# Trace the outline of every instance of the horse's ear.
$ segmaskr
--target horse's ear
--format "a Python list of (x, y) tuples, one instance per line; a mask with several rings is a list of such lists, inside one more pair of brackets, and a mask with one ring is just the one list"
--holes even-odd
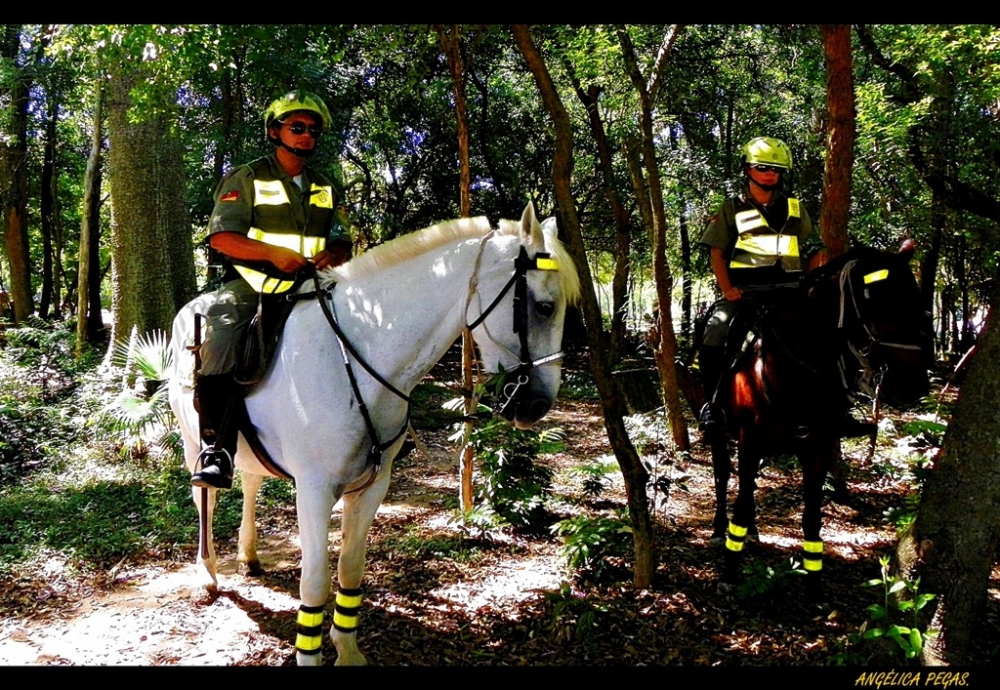
[(558, 239), (558, 227), (556, 217), (550, 217), (540, 223), (543, 234), (548, 242)]
[(901, 255), (908, 261), (911, 259), (915, 251), (915, 242), (910, 238), (905, 238), (901, 243), (898, 252)]
[(541, 227), (537, 219), (533, 202), (529, 201), (522, 215), (520, 226), (521, 228), (521, 238), (522, 244), (539, 248), (544, 248), (545, 245)]

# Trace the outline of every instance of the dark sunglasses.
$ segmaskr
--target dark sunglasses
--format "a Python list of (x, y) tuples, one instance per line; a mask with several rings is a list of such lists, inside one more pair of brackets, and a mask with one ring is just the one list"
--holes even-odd
[(773, 172), (782, 173), (784, 169), (776, 166), (771, 165), (759, 164), (749, 166), (753, 169), (759, 172), (764, 173)]
[(297, 121), (286, 125), (286, 123), (280, 123), (285, 126), (295, 135), (301, 135), (307, 132), (315, 139), (318, 139), (322, 132), (322, 127), (314, 125), (306, 125), (305, 123)]

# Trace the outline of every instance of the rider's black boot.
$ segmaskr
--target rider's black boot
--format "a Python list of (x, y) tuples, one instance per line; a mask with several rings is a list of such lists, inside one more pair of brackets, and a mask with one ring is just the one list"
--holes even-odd
[(706, 399), (699, 416), (699, 429), (707, 436), (725, 432), (726, 424), (725, 413), (716, 402), (718, 391), (724, 371), (725, 353), (725, 347), (713, 347), (703, 345), (699, 353), (699, 368)]
[(197, 471), (191, 476), (191, 485), (203, 488), (228, 489), (232, 487), (234, 466), (233, 457), (235, 453), (238, 434), (238, 427), (230, 422), (229, 409), (237, 391), (237, 386), (231, 373), (220, 375), (199, 376), (196, 385), (196, 408), (198, 409), (202, 440), (205, 446), (196, 463)]

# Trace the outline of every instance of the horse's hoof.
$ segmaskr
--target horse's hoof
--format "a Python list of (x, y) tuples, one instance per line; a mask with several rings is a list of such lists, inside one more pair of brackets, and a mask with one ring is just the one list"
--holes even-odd
[(249, 561), (240, 563), (238, 569), (239, 574), (246, 577), (253, 576), (259, 576), (264, 574), (264, 571), (258, 559), (254, 559)]
[(352, 654), (347, 654), (343, 653), (339, 655), (335, 663), (335, 666), (367, 666), (367, 661), (363, 654), (359, 652)]
[(190, 598), (192, 602), (198, 605), (211, 605), (219, 596), (219, 590), (217, 584), (213, 583), (209, 583), (204, 585), (198, 586), (191, 591)]
[(296, 662), (297, 666), (321, 666), (323, 661), (322, 654), (304, 654), (297, 651), (296, 654)]

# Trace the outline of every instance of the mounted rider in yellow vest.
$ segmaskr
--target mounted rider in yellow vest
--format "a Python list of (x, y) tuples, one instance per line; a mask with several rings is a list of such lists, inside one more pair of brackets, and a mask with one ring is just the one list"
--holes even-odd
[(737, 196), (727, 199), (711, 219), (700, 241), (709, 247), (712, 269), (723, 298), (712, 307), (699, 352), (699, 366), (707, 400), (700, 414), (700, 426), (706, 434), (725, 431), (724, 413), (715, 402), (731, 359), (726, 347), (732, 322), (744, 309), (746, 302), (744, 290), (759, 293), (796, 285), (804, 269), (802, 251), (812, 235), (812, 224), (808, 214), (796, 198), (786, 196), (782, 190), (783, 177), (793, 166), (791, 151), (783, 141), (769, 137), (758, 137), (747, 143), (742, 152), (741, 167), (745, 182), (743, 191)]
[[(814, 234), (809, 215), (796, 198), (785, 195), (782, 189), (783, 177), (793, 169), (792, 152), (783, 141), (769, 137), (758, 137), (747, 143), (742, 152), (740, 163), (746, 184), (742, 193), (725, 201), (710, 221), (700, 241), (709, 247), (712, 270), (723, 298), (714, 304), (707, 320), (699, 352), (699, 366), (707, 400), (700, 413), (700, 426), (706, 436), (725, 432), (726, 422), (723, 411), (717, 403), (717, 397), (732, 360), (727, 344), (731, 338), (742, 340), (750, 325), (744, 322), (731, 333), (734, 320), (739, 322), (750, 294), (757, 303), (771, 301), (781, 290), (797, 287), (805, 270), (822, 265), (828, 259), (821, 239)], [(857, 436), (871, 433), (872, 425), (863, 424), (847, 414), (841, 432), (842, 436)]]
[(219, 184), (209, 225), (209, 245), (224, 256), (231, 265), (225, 282), (205, 316), (207, 321), (195, 396), (204, 448), (191, 481), (193, 486), (231, 489), (238, 428), (226, 414), (243, 390), (233, 377), (237, 362), (237, 349), (258, 309), (265, 328), (278, 332), (291, 308), (287, 300), (275, 296), (292, 288), (297, 272), (312, 263), (318, 270), (340, 264), (349, 257), (351, 245), (340, 187), (305, 164), (316, 149), (319, 137), (331, 124), (330, 112), (319, 97), (303, 91), (293, 91), (272, 102), (264, 116), (266, 139), (276, 146), (273, 154), (232, 170)]

